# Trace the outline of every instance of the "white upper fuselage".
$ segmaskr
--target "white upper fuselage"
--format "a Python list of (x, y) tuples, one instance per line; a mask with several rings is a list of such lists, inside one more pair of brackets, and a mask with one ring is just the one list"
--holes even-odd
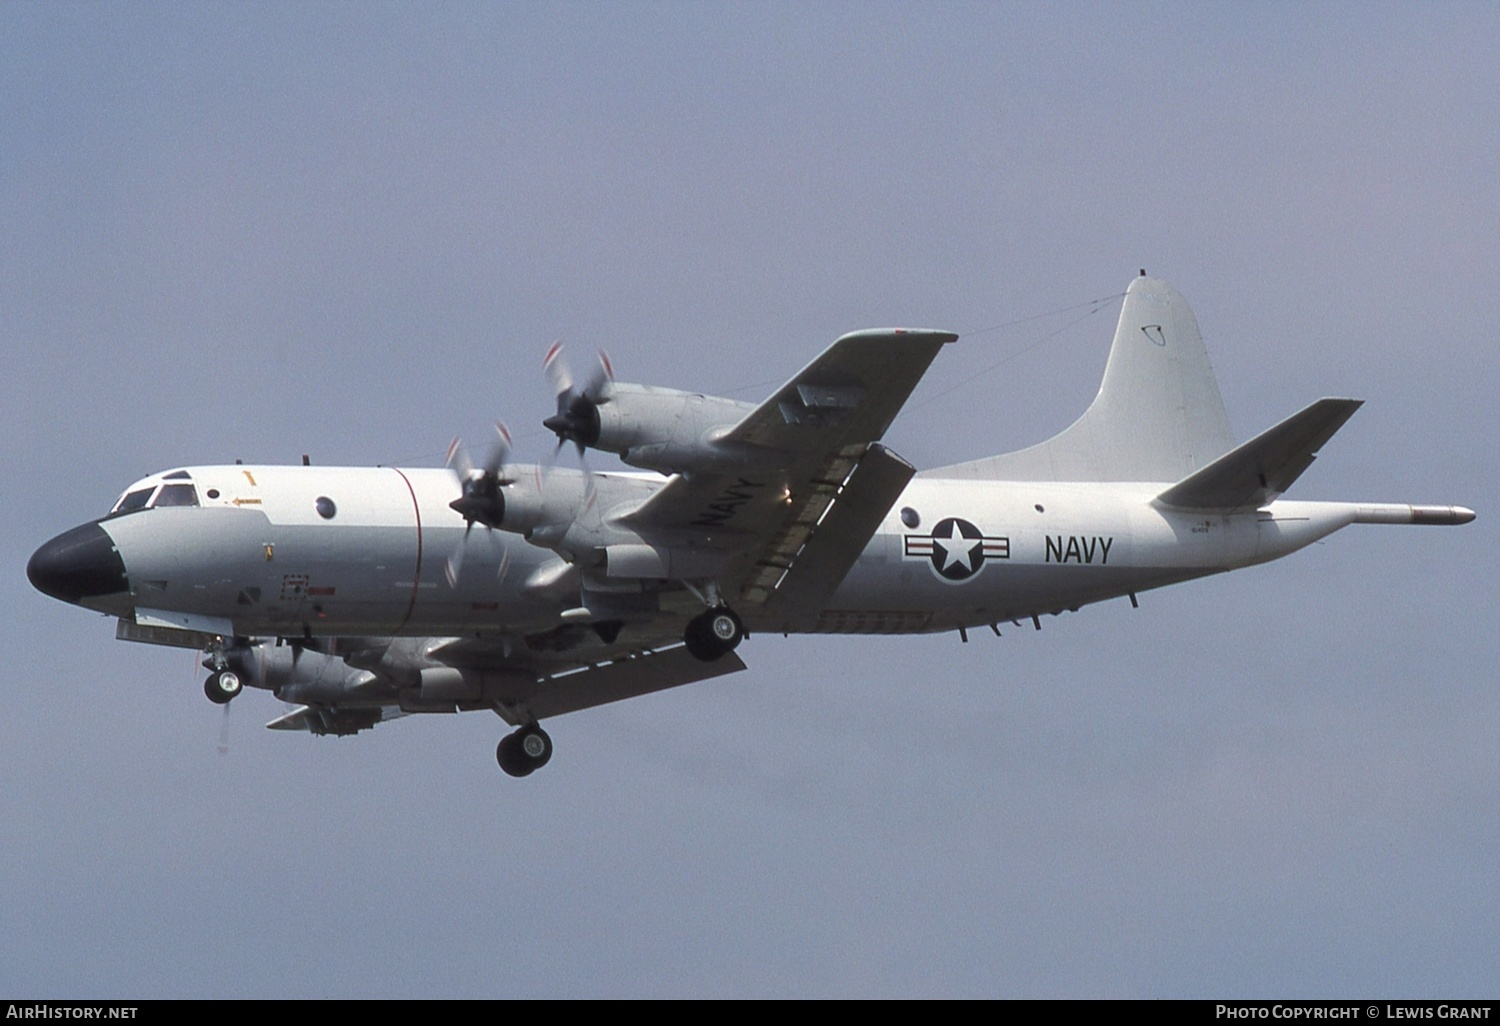
[[(88, 603), (144, 623), (229, 635), (410, 635), (525, 634), (551, 630), (578, 601), (578, 573), (555, 552), (512, 533), (474, 527), (465, 543), (465, 522), (448, 504), (456, 496), (455, 476), (445, 469), (230, 466), (195, 467), (142, 480), (126, 496), (160, 488), (193, 487), (196, 504), (161, 505), (165, 491), (145, 495), (139, 510), (112, 515), (101, 522), (124, 562), (130, 592)], [(1072, 609), (1084, 604), (1282, 556), (1354, 521), (1359, 507), (1344, 503), (1275, 502), (1266, 510), (1222, 515), (1166, 510), (1153, 502), (1163, 484), (1012, 483), (917, 477), (909, 485), (817, 617), (772, 624), (748, 606), (741, 612), (752, 629), (878, 633), (952, 629)], [(664, 483), (651, 475), (607, 475), (599, 498), (603, 522), (636, 506)], [(465, 548), (464, 573), (455, 586), (446, 579), (443, 563), (460, 545)], [(668, 586), (663, 605), (689, 596)]]

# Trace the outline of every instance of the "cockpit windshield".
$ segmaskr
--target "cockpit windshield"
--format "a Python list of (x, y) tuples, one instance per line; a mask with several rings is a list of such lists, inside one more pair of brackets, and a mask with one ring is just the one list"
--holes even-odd
[(177, 506), (197, 506), (198, 502), (195, 490), (192, 484), (179, 483), (163, 484), (151, 504), (152, 507)]
[(112, 510), (110, 515), (118, 515), (145, 508), (152, 494), (153, 489), (147, 488), (127, 493), (120, 499)]
[(199, 502), (194, 485), (181, 480), (189, 476), (184, 472), (179, 471), (166, 476), (167, 483), (150, 482), (126, 492), (110, 511), (109, 516), (117, 516), (148, 508), (167, 507), (197, 507)]

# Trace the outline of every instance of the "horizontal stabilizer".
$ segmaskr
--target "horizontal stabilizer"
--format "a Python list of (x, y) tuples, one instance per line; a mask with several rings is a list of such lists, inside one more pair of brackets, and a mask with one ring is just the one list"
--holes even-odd
[(1157, 501), (1174, 507), (1192, 509), (1236, 509), (1257, 508), (1281, 496), (1312, 463), (1317, 453), (1363, 403), (1359, 400), (1323, 398), (1191, 474), (1159, 495)]

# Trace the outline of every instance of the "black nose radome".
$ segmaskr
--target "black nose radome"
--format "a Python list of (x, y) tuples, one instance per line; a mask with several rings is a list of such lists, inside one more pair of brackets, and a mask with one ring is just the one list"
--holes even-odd
[(45, 543), (32, 556), (27, 567), (28, 578), (39, 591), (66, 602), (77, 603), (84, 599), (128, 591), (128, 582), (123, 561), (111, 538), (95, 521), (70, 530)]

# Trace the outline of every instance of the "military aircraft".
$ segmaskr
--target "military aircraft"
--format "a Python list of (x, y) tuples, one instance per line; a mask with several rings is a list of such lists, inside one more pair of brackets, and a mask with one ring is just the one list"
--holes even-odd
[(1178, 291), (1144, 273), (1129, 284), (1099, 393), (1081, 418), (1052, 439), (1016, 452), (919, 472), (879, 441), (927, 368), (956, 334), (916, 328), (860, 331), (843, 336), (761, 404), (614, 381), (606, 360), (585, 380), (575, 379), (555, 346), (547, 359), (558, 411), (544, 422), (563, 444), (615, 453), (633, 470), (605, 472), (512, 465), (503, 428), (479, 466), (456, 445), (445, 468), (218, 465), (171, 469), (131, 484), (107, 515), (61, 534), (38, 549), (27, 566), (30, 581), (45, 594), (118, 618), (117, 638), (203, 650), (208, 698), (226, 704), (250, 684), (295, 705), (267, 726), (346, 735), (405, 714), (490, 709), (516, 729), (499, 742), (496, 760), (509, 775), (526, 776), (550, 760), (553, 743), (539, 723), (554, 716), (745, 669), (736, 649), (747, 633), (958, 633), (1077, 610), (1083, 605), (1277, 559), (1352, 523), (1462, 525), (1476, 514), (1460, 506), (1294, 501), (1281, 497), (1361, 402), (1325, 397), (1236, 447), (1194, 315)]

